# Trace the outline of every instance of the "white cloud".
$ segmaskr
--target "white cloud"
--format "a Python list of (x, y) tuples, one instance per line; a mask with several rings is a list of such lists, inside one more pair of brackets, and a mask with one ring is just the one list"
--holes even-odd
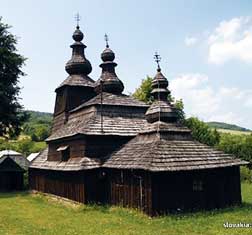
[(222, 21), (214, 31), (210, 35), (208, 38), (208, 44), (209, 48), (208, 55), (208, 59), (210, 63), (218, 64), (222, 64), (228, 61), (233, 59), (240, 60), (244, 62), (251, 63), (252, 61), (252, 17), (240, 17), (238, 18), (234, 18), (228, 21)]
[(185, 111), (188, 116), (196, 116), (206, 121), (221, 121), (241, 125), (247, 127), (252, 128), (252, 121), (250, 117), (252, 116), (252, 89), (248, 89), (244, 90), (238, 88), (230, 87), (222, 87), (214, 88), (210, 83), (209, 79), (206, 75), (200, 74), (183, 74), (176, 77), (170, 81), (170, 86), (169, 86), (173, 96), (177, 99), (182, 98), (185, 105)]
[(198, 40), (196, 37), (186, 37), (184, 43), (185, 41), (186, 46), (192, 46), (196, 44)]

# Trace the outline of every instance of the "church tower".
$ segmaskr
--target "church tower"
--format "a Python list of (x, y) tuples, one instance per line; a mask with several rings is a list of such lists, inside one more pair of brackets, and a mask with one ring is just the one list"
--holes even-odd
[(177, 110), (176, 109), (168, 100), (168, 96), (171, 92), (167, 89), (169, 84), (167, 78), (162, 74), (161, 69), (159, 63), (161, 59), (157, 52), (154, 56), (156, 62), (158, 67), (157, 68), (157, 73), (154, 78), (152, 82), (152, 91), (151, 93), (154, 99), (154, 101), (150, 107), (148, 109), (146, 113), (146, 118), (149, 123), (160, 122), (160, 121), (165, 122), (177, 122), (178, 118)]
[(94, 87), (94, 82), (88, 75), (92, 72), (92, 67), (89, 61), (85, 58), (84, 50), (87, 46), (82, 43), (84, 36), (80, 29), (78, 23), (76, 29), (74, 32), (72, 38), (74, 39), (74, 43), (70, 46), (72, 49), (72, 56), (70, 60), (66, 63), (65, 70), (69, 75), (65, 81), (55, 90), (56, 94), (56, 99), (54, 111), (54, 118), (52, 132), (54, 132), (67, 122), (68, 118), (69, 111), (77, 107), (84, 102), (95, 96)]
[(103, 62), (103, 63), (100, 64), (101, 69), (102, 67), (102, 72), (100, 78), (96, 81), (95, 85), (95, 89), (97, 93), (101, 92), (101, 91), (118, 95), (122, 93), (124, 89), (124, 86), (122, 82), (118, 77), (115, 71), (115, 67), (118, 65), (114, 61), (115, 57), (115, 53), (110, 49), (108, 42), (108, 36), (105, 34), (106, 47), (101, 54), (101, 58)]

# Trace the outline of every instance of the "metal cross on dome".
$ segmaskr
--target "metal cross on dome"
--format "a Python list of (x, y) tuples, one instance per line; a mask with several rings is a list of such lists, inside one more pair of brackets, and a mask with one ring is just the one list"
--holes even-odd
[(156, 52), (155, 51), (154, 58), (154, 59), (158, 66), (158, 69), (160, 69), (160, 67), (159, 63), (161, 60), (161, 59), (160, 55)]
[(79, 26), (79, 23), (81, 18), (78, 12), (75, 16), (75, 19), (77, 23), (77, 26)]
[(105, 32), (104, 38), (106, 42), (106, 47), (108, 48), (109, 47), (108, 43), (109, 39), (108, 40), (108, 36)]

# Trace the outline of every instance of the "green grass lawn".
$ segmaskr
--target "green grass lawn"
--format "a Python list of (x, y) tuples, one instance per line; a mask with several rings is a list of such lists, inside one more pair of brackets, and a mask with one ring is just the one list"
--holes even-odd
[(207, 212), (201, 212), (182, 215), (171, 215), (152, 219), (141, 213), (134, 210), (124, 209), (116, 207), (108, 207), (77, 205), (71, 203), (59, 202), (50, 197), (25, 193), (0, 193), (0, 235), (8, 234), (11, 235), (38, 235), (42, 234), (57, 235), (78, 235), (82, 234), (89, 235), (132, 235), (138, 234), (151, 235), (160, 234), (164, 235), (199, 234), (209, 235), (224, 234), (252, 234), (252, 228), (244, 228), (228, 229), (223, 227), (223, 223), (227, 221), (231, 223), (246, 222), (252, 223), (252, 184), (243, 183), (242, 188), (243, 198), (244, 204), (240, 207), (231, 208)]

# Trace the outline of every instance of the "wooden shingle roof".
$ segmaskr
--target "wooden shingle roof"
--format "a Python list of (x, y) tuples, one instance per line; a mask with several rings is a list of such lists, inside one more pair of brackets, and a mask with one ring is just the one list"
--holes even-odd
[(82, 75), (79, 74), (75, 75), (71, 75), (66, 78), (56, 89), (57, 91), (60, 88), (64, 86), (75, 86), (94, 87), (94, 80), (93, 80), (88, 76), (86, 75)]
[(170, 123), (159, 121), (152, 123), (146, 122), (142, 129), (138, 132), (141, 134), (146, 133), (150, 133), (157, 132), (158, 129), (161, 132), (171, 132), (186, 133), (190, 133), (191, 131), (191, 130), (179, 123)]
[[(103, 104), (104, 105), (122, 106), (126, 106), (133, 107), (131, 106), (138, 107), (143, 107), (147, 108), (150, 106), (145, 103), (134, 98), (133, 97), (122, 94), (115, 94), (103, 92), (102, 96)], [(81, 105), (71, 112), (76, 111), (84, 107), (86, 107), (94, 105), (100, 105), (101, 103), (101, 94), (98, 94), (98, 95)]]
[(4, 151), (0, 151), (0, 162), (1, 164), (1, 160), (2, 158), (2, 162), (6, 157), (8, 157), (10, 158), (14, 161), (22, 168), (25, 170), (27, 170), (29, 165), (29, 161), (20, 153), (12, 150), (2, 150)]
[(82, 157), (76, 158), (71, 158), (67, 161), (49, 161), (47, 160), (48, 152), (48, 148), (47, 148), (41, 152), (33, 161), (30, 166), (30, 168), (34, 168), (51, 170), (68, 171), (88, 170), (89, 169), (100, 168), (101, 164), (100, 160), (95, 158)]
[(118, 151), (111, 155), (109, 159), (104, 163), (103, 167), (122, 169), (141, 169), (155, 172), (158, 171), (169, 171), (190, 170), (194, 170), (214, 168), (224, 167), (247, 164), (247, 162), (235, 158), (231, 155), (226, 154), (220, 151), (214, 149), (196, 141), (190, 140), (169, 140), (161, 139), (157, 137), (153, 140), (146, 140), (142, 138), (136, 137), (129, 142)]
[(146, 124), (146, 120), (140, 118), (112, 117), (107, 116), (103, 116), (103, 129), (101, 126), (101, 117), (98, 113), (88, 119), (84, 119), (81, 116), (77, 118), (70, 120), (67, 124), (57, 131), (52, 134), (46, 141), (50, 141), (67, 137), (73, 136), (78, 134), (93, 135), (107, 135), (130, 136), (136, 136), (142, 127)]

